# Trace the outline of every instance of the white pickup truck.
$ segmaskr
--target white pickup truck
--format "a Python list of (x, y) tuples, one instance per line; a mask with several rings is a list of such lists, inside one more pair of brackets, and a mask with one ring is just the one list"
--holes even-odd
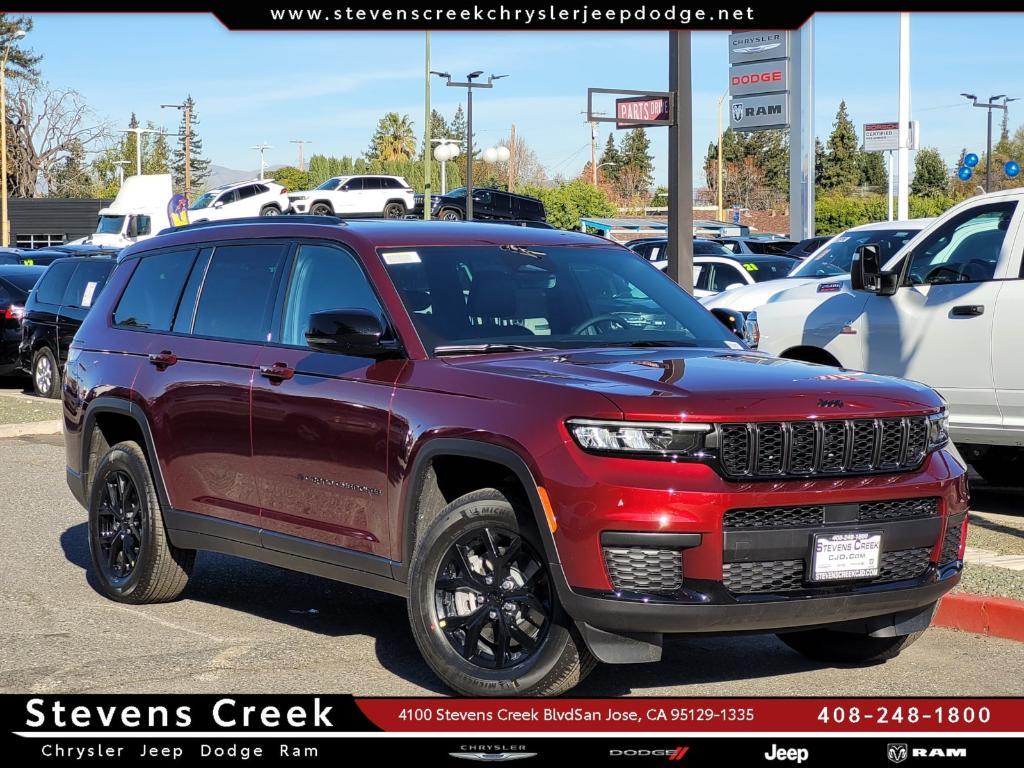
[(884, 264), (876, 266), (872, 247), (862, 248), (851, 274), (793, 288), (776, 296), (750, 314), (746, 324), (747, 342), (772, 355), (909, 378), (937, 388), (949, 403), (951, 436), (965, 457), (986, 480), (997, 485), (1024, 485), (1024, 344), (1021, 339), (1024, 310), (1024, 189), (981, 195), (959, 203), (927, 227)]

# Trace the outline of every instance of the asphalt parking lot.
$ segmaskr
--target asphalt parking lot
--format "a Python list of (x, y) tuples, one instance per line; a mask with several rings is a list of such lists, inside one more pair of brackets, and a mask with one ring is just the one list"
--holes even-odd
[[(201, 553), (188, 592), (174, 604), (127, 607), (101, 598), (89, 581), (85, 514), (65, 487), (63, 444), (60, 435), (0, 439), (0, 493), (7, 517), (0, 543), (0, 645), (0, 692), (352, 692), (358, 695), (429, 695), (446, 693), (420, 658), (408, 628), (403, 601), (397, 598), (225, 556)], [(588, 696), (657, 695), (1011, 695), (1024, 693), (1024, 644), (934, 628), (897, 660), (876, 667), (825, 667), (805, 661), (770, 636), (667, 640), (662, 664), (599, 668), (575, 693)]]

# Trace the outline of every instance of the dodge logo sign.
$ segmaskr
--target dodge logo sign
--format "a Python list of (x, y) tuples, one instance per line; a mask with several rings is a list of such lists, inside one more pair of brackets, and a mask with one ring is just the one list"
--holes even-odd
[(730, 93), (733, 97), (781, 92), (789, 90), (789, 64), (788, 60), (759, 63), (735, 65), (730, 69), (730, 80), (729, 85)]

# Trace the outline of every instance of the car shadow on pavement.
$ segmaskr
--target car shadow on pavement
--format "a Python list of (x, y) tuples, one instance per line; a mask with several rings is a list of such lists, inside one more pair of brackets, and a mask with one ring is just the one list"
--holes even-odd
[[(189, 585), (180, 599), (199, 601), (330, 637), (361, 635), (374, 638), (377, 658), (385, 669), (411, 683), (438, 694), (449, 693), (425, 664), (414, 642), (408, 623), (405, 600), (399, 597), (261, 563), (211, 552), (199, 552)], [(87, 522), (66, 529), (60, 539), (66, 560), (86, 571), (87, 582), (94, 591), (101, 594), (92, 571)]]
[[(987, 513), (1020, 517), (1024, 504), (1024, 488), (999, 487), (973, 482), (970, 488), (972, 510)], [(972, 523), (977, 524), (995, 531), (1017, 535), (1022, 535), (1022, 530), (1009, 526), (1000, 526), (992, 521), (985, 521), (972, 515)]]

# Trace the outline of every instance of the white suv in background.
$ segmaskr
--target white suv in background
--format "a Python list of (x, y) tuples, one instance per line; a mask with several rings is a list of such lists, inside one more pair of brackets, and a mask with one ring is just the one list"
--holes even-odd
[(747, 339), (772, 355), (908, 378), (936, 388), (949, 403), (951, 437), (965, 457), (988, 482), (997, 485), (1024, 485), (1024, 355), (1021, 351), (1021, 328), (1024, 317), (1024, 190), (1017, 189), (973, 197), (951, 208), (889, 259), (877, 259), (880, 271), (862, 257), (853, 266), (854, 274), (790, 289), (757, 308), (747, 319)]
[(314, 190), (294, 192), (289, 195), (292, 213), (301, 214), (351, 216), (382, 216), (386, 218), (403, 218), (414, 206), (414, 191), (403, 177), (380, 175), (353, 175), (329, 178)]
[(198, 197), (188, 208), (188, 219), (190, 223), (246, 217), (279, 215), (287, 212), (289, 205), (287, 188), (273, 181), (267, 180), (252, 180), (225, 185), (209, 190)]

